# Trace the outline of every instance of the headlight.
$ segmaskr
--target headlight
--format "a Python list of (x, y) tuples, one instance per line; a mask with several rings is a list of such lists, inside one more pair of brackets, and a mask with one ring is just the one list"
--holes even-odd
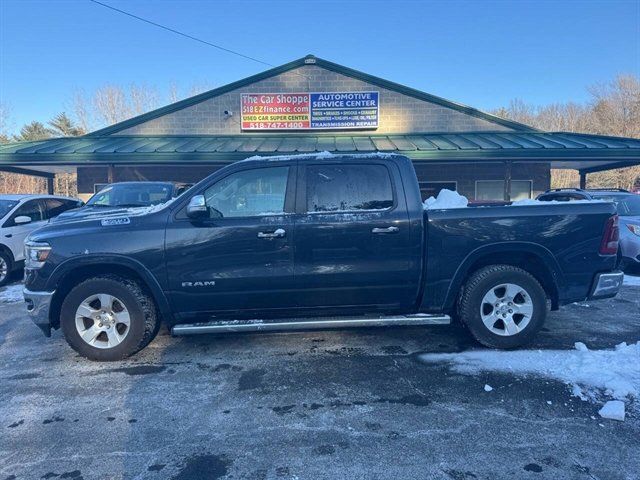
[(636, 235), (640, 236), (640, 225), (631, 224), (627, 224), (627, 228), (633, 233)]
[(47, 243), (41, 242), (25, 242), (25, 268), (37, 269), (42, 267), (49, 256), (52, 247)]

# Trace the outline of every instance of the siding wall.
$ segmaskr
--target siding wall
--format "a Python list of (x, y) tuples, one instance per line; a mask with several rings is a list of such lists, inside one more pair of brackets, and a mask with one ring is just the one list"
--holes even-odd
[[(380, 91), (379, 127), (374, 132), (379, 133), (446, 132), (477, 131), (510, 131), (510, 128), (436, 104), (420, 100), (324, 69), (314, 65), (307, 65), (222, 95), (116, 133), (120, 135), (207, 134), (241, 134), (240, 121), (240, 93), (284, 93), (326, 91)], [(229, 117), (224, 115), (225, 110), (233, 111), (233, 116)]]

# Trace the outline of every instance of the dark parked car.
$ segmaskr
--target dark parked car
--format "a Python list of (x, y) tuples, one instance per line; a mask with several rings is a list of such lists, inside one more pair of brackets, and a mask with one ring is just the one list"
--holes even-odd
[(451, 315), (459, 318), (481, 344), (495, 348), (515, 348), (531, 340), (542, 326), (547, 313), (547, 300), (554, 309), (569, 302), (615, 296), (624, 276), (615, 270), (618, 237), (616, 209), (612, 203), (485, 207), (425, 211), (412, 161), (399, 155), (305, 156), (246, 160), (222, 168), (164, 207), (150, 213), (118, 214), (49, 226), (31, 234), (26, 243), (28, 255), (24, 294), (30, 316), (48, 337), (53, 329), (61, 328), (69, 344), (82, 355), (97, 360), (117, 360), (143, 349), (155, 336), (163, 319), (175, 334), (234, 331), (284, 330), (384, 325), (419, 325), (449, 322)]
[(108, 185), (96, 193), (81, 207), (67, 212), (57, 217), (56, 221), (63, 221), (88, 216), (100, 216), (108, 212), (119, 211), (137, 207), (148, 207), (162, 204), (178, 196), (188, 189), (192, 185), (170, 182), (159, 182), (141, 181), (139, 182), (121, 182)]
[(561, 201), (594, 200), (613, 202), (616, 206), (619, 217), (620, 231), (620, 246), (618, 254), (621, 268), (628, 273), (640, 275), (640, 195), (632, 193), (622, 189), (554, 189), (539, 195), (537, 200), (546, 201)]

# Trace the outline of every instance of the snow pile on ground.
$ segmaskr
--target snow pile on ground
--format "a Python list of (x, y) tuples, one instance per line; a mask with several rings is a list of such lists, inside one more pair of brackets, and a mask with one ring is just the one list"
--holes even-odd
[(630, 286), (639, 286), (640, 288), (640, 276), (635, 276), (625, 275), (624, 278), (623, 285)]
[(621, 343), (611, 350), (590, 350), (582, 342), (577, 342), (574, 350), (563, 351), (559, 350), (535, 350), (503, 351), (481, 350), (450, 354), (424, 354), (420, 356), (421, 360), (428, 363), (448, 362), (455, 371), (465, 374), (474, 375), (484, 371), (493, 371), (523, 375), (537, 375), (556, 379), (571, 385), (573, 394), (585, 400), (595, 400), (598, 393), (602, 391), (607, 395), (619, 400), (640, 398), (640, 341), (634, 344)]
[(442, 189), (436, 199), (432, 196), (425, 200), (424, 204), (424, 209), (440, 209), (463, 208), (467, 207), (468, 203), (468, 199), (456, 192), (446, 189)]
[(605, 403), (605, 404), (598, 412), (601, 417), (620, 421), (624, 421), (625, 417), (625, 405), (623, 401), (617, 400), (613, 400)]
[(24, 301), (23, 292), (23, 284), (17, 284), (8, 286), (0, 290), (0, 303), (15, 303)]

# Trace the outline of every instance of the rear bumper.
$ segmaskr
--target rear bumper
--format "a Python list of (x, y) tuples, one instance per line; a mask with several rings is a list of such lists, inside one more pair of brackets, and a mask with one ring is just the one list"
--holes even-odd
[(51, 337), (51, 327), (49, 313), (52, 299), (55, 292), (35, 292), (24, 288), (23, 290), (23, 294), (27, 307), (27, 311), (31, 319), (43, 332), (47, 337)]
[(623, 283), (624, 276), (623, 272), (615, 271), (617, 272), (599, 273), (594, 277), (593, 285), (590, 293), (588, 299), (598, 299), (615, 297)]

